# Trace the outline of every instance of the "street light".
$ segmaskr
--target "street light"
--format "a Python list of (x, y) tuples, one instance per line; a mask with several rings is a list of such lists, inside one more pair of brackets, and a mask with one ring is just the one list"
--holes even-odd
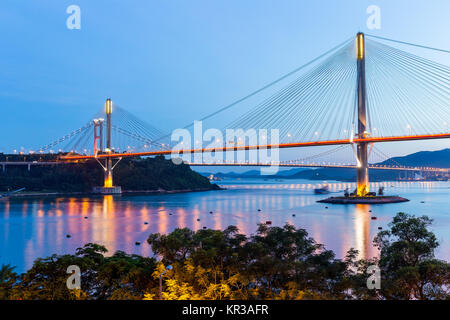
[(165, 269), (160, 275), (160, 282), (159, 280), (160, 288), (160, 300), (162, 300), (162, 277), (167, 271), (172, 269), (172, 266), (170, 265), (168, 265)]

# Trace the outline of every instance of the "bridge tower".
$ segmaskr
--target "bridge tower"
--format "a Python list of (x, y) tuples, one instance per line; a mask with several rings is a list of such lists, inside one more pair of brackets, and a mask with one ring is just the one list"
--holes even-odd
[[(106, 123), (106, 147), (105, 151), (110, 154), (112, 150), (111, 143), (111, 125), (112, 107), (112, 103), (111, 99), (107, 98), (105, 105)], [(113, 159), (109, 158), (106, 161), (106, 168), (105, 173), (104, 186), (105, 188), (109, 188), (113, 187), (112, 164), (112, 160)]]
[[(358, 130), (357, 135), (359, 139), (365, 139), (368, 135), (366, 128), (366, 105), (367, 101), (366, 90), (365, 57), (365, 45), (364, 34), (360, 32), (356, 37), (357, 68), (357, 86)], [(357, 142), (357, 196), (366, 196), (369, 191), (368, 158), (368, 142)]]
[(93, 120), (94, 128), (94, 155), (97, 155), (99, 151), (103, 151), (103, 123), (104, 119), (98, 118), (100, 119), (95, 119)]
[[(97, 140), (102, 141), (103, 137), (102, 129), (104, 120), (102, 119), (95, 119), (94, 122), (94, 153), (97, 160), (104, 170), (104, 187), (94, 187), (93, 190), (94, 193), (108, 194), (116, 194), (121, 193), (121, 187), (115, 186), (113, 184), (113, 169), (121, 159), (120, 157), (113, 166), (113, 158), (106, 158), (104, 164), (97, 159), (97, 155), (98, 149)], [(106, 127), (106, 148), (102, 151), (102, 142), (100, 144), (100, 151), (107, 153), (112, 153), (111, 134), (111, 126), (112, 128), (111, 120), (113, 108), (112, 107), (112, 101), (108, 98), (105, 103)], [(97, 127), (101, 128), (100, 129), (100, 135), (97, 134)]]

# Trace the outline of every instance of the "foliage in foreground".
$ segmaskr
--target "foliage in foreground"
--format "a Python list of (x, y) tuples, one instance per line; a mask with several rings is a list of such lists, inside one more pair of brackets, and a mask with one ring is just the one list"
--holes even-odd
[[(75, 255), (54, 255), (44, 259), (37, 259), (32, 268), (20, 276), (9, 266), (3, 266), (0, 270), (0, 299), (159, 299), (159, 278), (163, 278), (162, 299), (450, 299), (450, 264), (434, 259), (434, 251), (438, 246), (436, 238), (429, 228), (431, 221), (428, 217), (415, 217), (399, 212), (390, 224), (390, 230), (379, 232), (373, 242), (380, 250), (380, 257), (369, 260), (357, 260), (357, 250), (349, 250), (344, 260), (336, 259), (334, 253), (310, 238), (305, 230), (288, 225), (277, 227), (259, 226), (256, 234), (249, 237), (238, 233), (237, 227), (231, 226), (222, 231), (178, 229), (167, 235), (151, 234), (147, 241), (160, 259), (129, 255), (120, 251), (109, 257), (105, 256), (106, 248), (96, 244), (88, 244), (76, 251)], [(81, 290), (68, 290), (66, 286), (67, 275), (66, 270), (69, 265), (78, 265), (81, 270)], [(375, 263), (381, 270), (381, 290), (367, 290), (367, 267)], [(169, 264), (174, 268), (163, 273)]]

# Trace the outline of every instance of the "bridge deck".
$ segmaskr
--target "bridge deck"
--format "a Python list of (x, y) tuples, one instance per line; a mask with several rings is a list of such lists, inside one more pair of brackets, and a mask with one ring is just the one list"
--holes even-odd
[(359, 138), (355, 139), (332, 140), (308, 142), (288, 143), (284, 143), (276, 145), (271, 144), (265, 145), (238, 146), (209, 148), (176, 150), (163, 150), (143, 152), (115, 153), (92, 155), (79, 155), (63, 156), (59, 159), (68, 161), (77, 160), (111, 158), (117, 158), (160, 155), (181, 154), (199, 153), (218, 152), (243, 151), (261, 149), (279, 149), (288, 148), (309, 147), (318, 146), (341, 145), (347, 145), (362, 142), (372, 143), (408, 141), (421, 140), (440, 139), (450, 138), (450, 133), (444, 133), (440, 134), (420, 135), (385, 137), (373, 137), (362, 139)]

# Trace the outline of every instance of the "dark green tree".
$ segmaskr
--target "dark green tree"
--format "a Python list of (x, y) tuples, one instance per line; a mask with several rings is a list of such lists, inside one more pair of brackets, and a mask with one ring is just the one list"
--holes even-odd
[(18, 278), (18, 276), (14, 271), (14, 267), (13, 267), (8, 264), (6, 265), (2, 265), (0, 269), (0, 300), (5, 300), (10, 298), (10, 294), (12, 289)]
[(82, 290), (68, 290), (66, 283), (69, 276), (67, 273), (67, 267), (71, 265), (75, 265), (79, 266), (81, 270), (86, 270), (91, 267), (78, 257), (71, 255), (53, 255), (46, 258), (40, 258), (36, 259), (31, 269), (21, 275), (19, 283), (13, 287), (10, 297), (13, 299), (28, 300), (68, 300), (85, 299), (86, 293)]
[(381, 290), (369, 292), (360, 289), (360, 297), (365, 298), (373, 296), (383, 299), (400, 299), (404, 300), (413, 299), (427, 300), (432, 299), (450, 299), (450, 266), (447, 262), (436, 259), (434, 253), (439, 244), (433, 232), (429, 230), (433, 220), (425, 216), (417, 217), (400, 212), (393, 219), (389, 225), (390, 230), (380, 231), (374, 240), (374, 244), (380, 249), (380, 257), (371, 261), (361, 261), (359, 278), (367, 278), (365, 271), (370, 264), (378, 264), (381, 271)]

